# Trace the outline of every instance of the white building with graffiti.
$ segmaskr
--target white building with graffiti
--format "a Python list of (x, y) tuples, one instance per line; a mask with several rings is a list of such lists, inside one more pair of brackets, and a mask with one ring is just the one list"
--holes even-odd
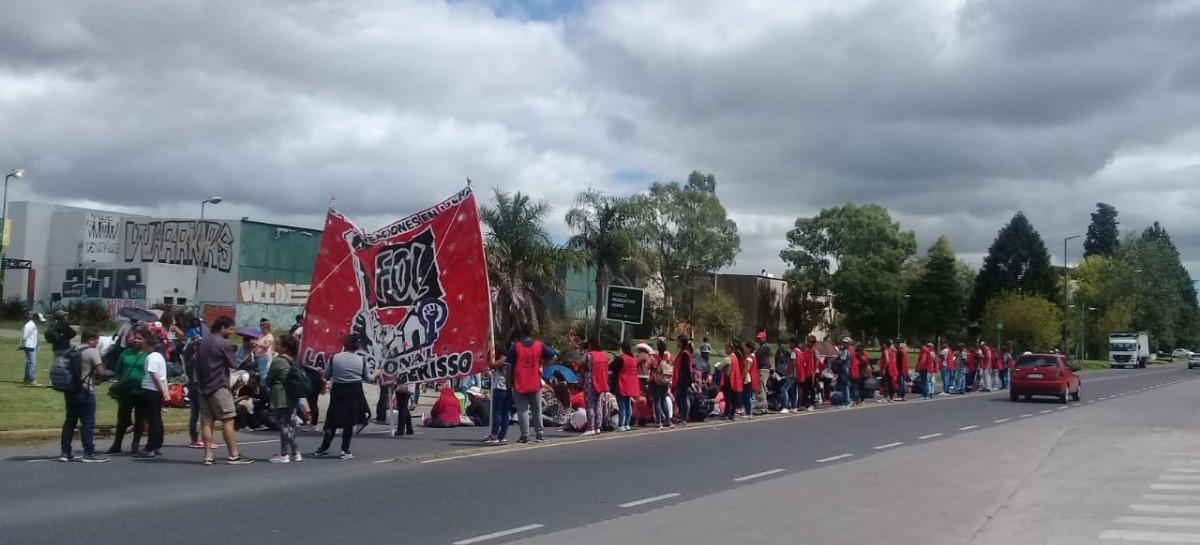
[(320, 237), (320, 231), (244, 220), (239, 221), (149, 217), (34, 202), (13, 202), (8, 207), (11, 229), (5, 257), (27, 263), (28, 269), (6, 270), (3, 292), (4, 298), (18, 297), (29, 300), (38, 308), (49, 308), (56, 303), (82, 299), (100, 300), (113, 312), (123, 306), (165, 304), (202, 307), (207, 320), (223, 314), (233, 315), (239, 324), (256, 324), (263, 316), (286, 328), (305, 304)]

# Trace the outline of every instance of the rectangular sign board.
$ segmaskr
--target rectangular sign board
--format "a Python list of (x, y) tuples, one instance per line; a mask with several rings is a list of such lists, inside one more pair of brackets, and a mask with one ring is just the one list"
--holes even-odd
[(633, 324), (639, 324), (643, 323), (644, 305), (644, 293), (643, 289), (621, 286), (609, 286), (606, 293), (605, 317), (609, 320)]

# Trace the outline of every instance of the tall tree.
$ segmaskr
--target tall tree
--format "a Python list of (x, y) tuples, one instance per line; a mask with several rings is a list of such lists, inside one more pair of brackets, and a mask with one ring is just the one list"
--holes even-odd
[(909, 290), (911, 296), (907, 320), (908, 330), (924, 335), (952, 337), (962, 329), (964, 308), (967, 301), (956, 257), (952, 245), (946, 237), (942, 236), (937, 239), (929, 249), (920, 275)]
[(577, 194), (574, 207), (569, 210), (565, 218), (566, 225), (575, 233), (568, 241), (568, 247), (580, 252), (586, 264), (596, 269), (595, 292), (597, 305), (592, 334), (599, 340), (602, 326), (605, 289), (613, 275), (621, 277), (628, 268), (626, 263), (638, 260), (641, 253), (638, 208), (633, 199), (609, 196), (597, 190), (589, 188)]
[(1026, 350), (1035, 351), (1047, 351), (1058, 344), (1060, 331), (1063, 326), (1062, 313), (1057, 303), (1041, 297), (1009, 293), (995, 297), (988, 302), (984, 316), (984, 331), (993, 332), (996, 324), (1003, 324), (1002, 337), (1014, 343), (1016, 353)]
[(544, 295), (562, 293), (563, 284), (556, 274), (556, 267), (564, 258), (562, 250), (553, 245), (543, 225), (545, 217), (552, 208), (545, 201), (532, 201), (529, 196), (518, 192), (512, 195), (496, 188), (493, 203), (483, 207), (479, 213), (486, 230), (486, 256), (489, 280), (496, 293), (496, 323), (499, 337), (507, 338), (508, 334), (524, 324), (538, 328), (545, 317)]
[(743, 326), (744, 312), (735, 299), (722, 290), (715, 290), (707, 294), (696, 316), (697, 322), (709, 337), (718, 339), (723, 338), (729, 338), (738, 334)]
[(1190, 275), (1181, 263), (1180, 256), (1168, 233), (1157, 221), (1156, 222), (1139, 236), (1126, 238), (1119, 247), (1117, 258), (1121, 265), (1120, 269), (1127, 280), (1126, 289), (1133, 294), (1133, 328), (1150, 332), (1152, 345), (1161, 348), (1194, 344), (1197, 340), (1197, 303), (1195, 286)]
[(875, 334), (894, 330), (897, 313), (903, 293), (901, 274), (904, 263), (915, 251), (915, 237), (912, 231), (904, 231), (893, 221), (885, 208), (875, 204), (858, 205), (851, 203), (839, 207), (826, 208), (813, 218), (798, 218), (793, 229), (786, 234), (789, 245), (779, 256), (794, 269), (791, 275), (806, 282), (814, 292), (832, 294), (834, 307), (842, 314), (846, 327), (855, 332), (862, 331)]
[(695, 298), (700, 278), (732, 264), (741, 247), (736, 223), (727, 217), (726, 210), (715, 193), (716, 181), (714, 176), (695, 171), (689, 175), (686, 186), (675, 182), (653, 184), (648, 197), (643, 200), (645, 210), (643, 232), (646, 243), (656, 255), (664, 295), (673, 299), (674, 319), (690, 322), (695, 320)]
[(1022, 212), (1018, 212), (1007, 225), (1001, 229), (990, 248), (976, 281), (974, 293), (971, 301), (968, 318), (977, 318), (981, 315), (988, 301), (997, 295), (1007, 292), (1025, 295), (1040, 296), (1055, 300), (1057, 282), (1047, 249), (1040, 236)]
[(1106, 203), (1096, 203), (1097, 210), (1091, 214), (1091, 220), (1084, 243), (1084, 257), (1101, 256), (1112, 256), (1119, 244), (1118, 213), (1115, 207)]

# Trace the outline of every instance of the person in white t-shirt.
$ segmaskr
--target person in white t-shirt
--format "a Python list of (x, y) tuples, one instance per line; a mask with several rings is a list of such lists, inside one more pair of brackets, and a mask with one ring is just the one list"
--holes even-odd
[(165, 359), (159, 349), (162, 341), (158, 335), (144, 329), (139, 331), (143, 344), (142, 350), (147, 354), (144, 373), (141, 385), (141, 395), (135, 405), (135, 429), (140, 429), (144, 422), (149, 427), (146, 449), (133, 455), (138, 458), (151, 458), (155, 456), (161, 456), (164, 434), (162, 419), (162, 409), (164, 401), (169, 397), (167, 381), (167, 368)]

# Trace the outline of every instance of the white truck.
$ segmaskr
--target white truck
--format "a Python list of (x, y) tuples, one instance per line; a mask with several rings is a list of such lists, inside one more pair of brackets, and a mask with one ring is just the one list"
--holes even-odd
[(1124, 332), (1111, 332), (1109, 338), (1109, 358), (1110, 368), (1124, 367), (1137, 368), (1145, 368), (1150, 354), (1148, 332), (1126, 331)]

